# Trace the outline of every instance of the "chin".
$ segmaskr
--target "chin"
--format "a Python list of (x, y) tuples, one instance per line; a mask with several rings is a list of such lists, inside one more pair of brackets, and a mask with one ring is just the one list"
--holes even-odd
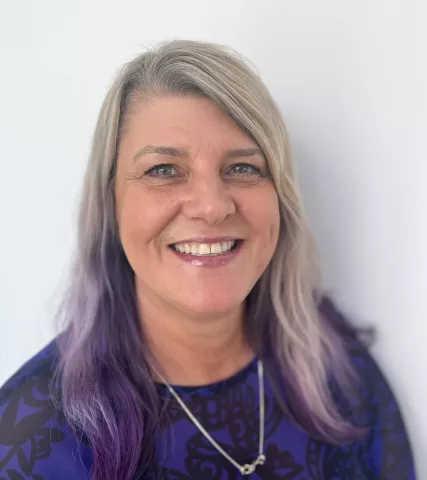
[(197, 314), (212, 315), (218, 314), (222, 314), (233, 311), (240, 308), (244, 301), (244, 297), (239, 297), (237, 298), (222, 298), (206, 299), (195, 302), (194, 301), (187, 303), (187, 309)]

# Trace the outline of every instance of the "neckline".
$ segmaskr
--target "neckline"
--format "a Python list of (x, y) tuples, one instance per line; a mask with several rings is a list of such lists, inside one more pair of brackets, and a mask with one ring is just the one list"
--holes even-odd
[[(193, 397), (194, 396), (207, 396), (214, 395), (231, 387), (240, 382), (244, 381), (249, 374), (256, 371), (258, 359), (256, 355), (250, 362), (231, 376), (222, 380), (207, 384), (196, 386), (186, 386), (174, 384), (170, 386), (179, 394)], [(164, 383), (156, 382), (156, 388), (162, 392), (168, 391), (167, 387)]]

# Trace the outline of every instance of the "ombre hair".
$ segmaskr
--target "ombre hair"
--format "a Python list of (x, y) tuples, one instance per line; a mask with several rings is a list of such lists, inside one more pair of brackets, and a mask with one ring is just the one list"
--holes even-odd
[[(306, 221), (285, 125), (279, 110), (258, 74), (233, 50), (215, 44), (181, 40), (163, 43), (128, 62), (119, 71), (103, 102), (94, 133), (79, 213), (77, 243), (67, 290), (58, 315), (63, 330), (56, 340), (61, 354), (56, 376), (60, 386), (60, 395), (55, 401), (74, 431), (85, 435), (93, 451), (92, 480), (112, 479), (129, 480), (146, 471), (155, 461), (155, 443), (161, 416), (156, 387), (150, 373), (150, 359), (138, 318), (133, 273), (120, 242), (115, 214), (114, 185), (118, 146), (134, 110), (141, 101), (158, 96), (201, 96), (209, 99), (217, 105), (260, 146), (267, 160), (279, 199), (281, 222), (279, 240), (272, 260), (248, 296), (246, 325), (248, 338), (258, 356), (275, 365), (278, 372), (276, 394), (287, 415), (310, 435), (331, 443), (340, 444), (356, 438), (362, 431), (340, 415), (329, 387), (332, 377), (343, 392), (348, 392), (354, 377), (348, 353), (347, 343), (358, 341), (357, 332), (332, 311), (329, 303), (321, 302), (322, 290), (316, 250)], [(280, 384), (286, 388), (286, 401), (282, 398)]]

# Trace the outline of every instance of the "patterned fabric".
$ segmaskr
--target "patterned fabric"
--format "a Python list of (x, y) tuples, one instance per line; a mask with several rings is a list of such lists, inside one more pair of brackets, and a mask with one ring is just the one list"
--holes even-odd
[[(359, 421), (371, 427), (368, 433), (357, 442), (338, 447), (311, 438), (286, 418), (276, 401), (267, 375), (265, 381), (266, 414), (265, 419), (265, 445), (266, 463), (250, 475), (249, 479), (330, 480), (416, 480), (410, 447), (399, 409), (387, 384), (372, 358), (364, 350), (353, 354), (354, 363), (363, 381), (364, 388), (355, 405)], [(49, 382), (57, 360), (56, 343), (51, 343), (16, 373), (0, 390), (0, 480), (88, 480), (92, 461), (90, 447), (74, 435), (49, 398)], [(203, 388), (175, 387), (182, 398), (202, 424), (238, 463), (248, 463), (257, 457), (259, 425), (259, 408), (257, 366), (254, 361), (243, 370), (227, 380)], [(221, 456), (191, 422), (164, 386), (158, 385), (161, 400), (167, 403), (167, 418), (159, 436), (157, 454), (158, 463), (144, 480), (165, 479), (235, 480), (243, 478), (234, 466)], [(348, 405), (343, 403), (338, 406), (344, 413)]]

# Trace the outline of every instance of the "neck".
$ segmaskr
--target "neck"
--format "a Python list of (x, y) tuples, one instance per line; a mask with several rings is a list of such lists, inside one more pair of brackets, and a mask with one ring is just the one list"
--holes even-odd
[[(232, 311), (220, 314), (202, 315), (189, 312), (182, 312), (175, 310), (161, 302), (156, 302), (149, 298), (138, 295), (138, 305), (144, 341), (162, 374), (170, 384), (186, 386), (197, 386), (210, 384), (228, 378), (246, 366), (254, 358), (254, 353), (247, 342), (244, 330), (244, 304)], [(153, 374), (155, 381), (161, 381), (161, 378)]]

